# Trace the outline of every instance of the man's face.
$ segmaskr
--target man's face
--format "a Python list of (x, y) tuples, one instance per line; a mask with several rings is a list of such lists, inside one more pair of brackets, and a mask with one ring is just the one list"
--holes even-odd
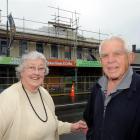
[(41, 59), (38, 59), (34, 60), (27, 60), (24, 67), (22, 72), (21, 73), (21, 80), (24, 86), (26, 86), (26, 88), (31, 89), (35, 89), (39, 87), (43, 82), (45, 74), (45, 62)]
[(106, 76), (111, 80), (120, 80), (128, 69), (129, 66), (132, 62), (133, 57), (132, 54), (127, 52), (127, 51), (124, 47), (122, 43), (123, 42), (121, 42), (117, 40), (110, 40), (112, 41), (108, 41), (104, 43), (101, 49), (101, 61), (103, 68), (103, 70)]

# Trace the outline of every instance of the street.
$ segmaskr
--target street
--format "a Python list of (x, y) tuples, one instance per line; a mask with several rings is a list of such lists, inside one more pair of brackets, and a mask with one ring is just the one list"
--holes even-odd
[(60, 140), (86, 140), (85, 135), (82, 133), (73, 133), (71, 134), (67, 134), (60, 136)]
[[(83, 119), (83, 113), (86, 103), (87, 99), (87, 95), (78, 95), (80, 96), (76, 96), (75, 101), (72, 101), (70, 97), (69, 96), (65, 96), (57, 97), (53, 98), (56, 106), (56, 114), (60, 120), (65, 121), (71, 122), (75, 122), (81, 119)], [(76, 132), (78, 133), (73, 133), (62, 135), (60, 136), (60, 140), (86, 140), (85, 134), (84, 134), (81, 132)]]

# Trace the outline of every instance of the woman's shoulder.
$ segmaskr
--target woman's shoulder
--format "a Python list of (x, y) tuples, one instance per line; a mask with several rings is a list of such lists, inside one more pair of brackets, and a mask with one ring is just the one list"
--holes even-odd
[(16, 89), (17, 85), (15, 84), (11, 86), (3, 91), (0, 95), (0, 109), (3, 113), (3, 116), (6, 116), (7, 114), (13, 116), (14, 116), (15, 113), (18, 106), (19, 98), (18, 99), (18, 94), (16, 94), (17, 90), (16, 92), (17, 88)]
[(40, 89), (42, 94), (50, 98), (51, 98), (51, 96), (48, 91), (48, 90), (41, 86), (38, 88)]
[(7, 103), (11, 101), (12, 102), (13, 102), (17, 99), (18, 95), (18, 91), (19, 83), (19, 82), (12, 85), (4, 90), (3, 91), (0, 95), (0, 99), (3, 100), (7, 100)]
[(41, 86), (40, 88), (39, 88), (44, 98), (52, 102), (53, 102), (53, 100), (49, 92), (48, 91), (48, 90)]
[(48, 91), (43, 87), (41, 87), (39, 88), (45, 101), (48, 105), (49, 107), (50, 105), (50, 109), (51, 107), (53, 111), (55, 107), (54, 108), (54, 103), (52, 98)]

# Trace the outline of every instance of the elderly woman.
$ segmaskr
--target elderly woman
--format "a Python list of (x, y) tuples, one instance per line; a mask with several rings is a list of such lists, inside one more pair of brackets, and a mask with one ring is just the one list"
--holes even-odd
[(22, 56), (20, 65), (16, 69), (16, 71), (20, 80), (19, 82), (14, 84), (8, 88), (4, 90), (0, 96), (0, 140), (58, 140), (60, 134), (73, 132), (82, 129), (86, 128), (86, 124), (82, 121), (77, 121), (79, 122), (73, 123), (63, 122), (58, 120), (55, 114), (55, 109), (53, 101), (51, 97), (47, 91), (41, 86), (43, 84), (44, 76), (48, 74), (48, 70), (46, 62), (47, 62), (45, 56), (38, 52), (34, 51)]

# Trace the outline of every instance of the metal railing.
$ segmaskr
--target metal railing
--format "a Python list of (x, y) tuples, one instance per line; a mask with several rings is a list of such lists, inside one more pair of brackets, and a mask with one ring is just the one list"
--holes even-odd
[[(74, 29), (68, 30), (70, 29), (66, 30), (65, 27), (63, 31), (62, 28), (56, 28), (48, 23), (48, 22), (37, 21), (29, 19), (14, 17), (13, 18), (16, 26), (16, 30), (17, 32), (28, 33), (34, 34), (43, 35), (54, 37), (58, 37), (63, 38), (76, 40), (75, 39), (77, 36), (77, 40), (82, 40), (90, 42), (99, 42), (108, 36), (109, 36), (109, 34), (103, 33), (99, 31), (95, 31), (80, 29), (78, 27), (76, 32)], [(1, 19), (0, 25), (0, 29), (2, 29), (6, 30), (6, 24), (7, 16), (2, 16)]]
[[(74, 77), (70, 76), (68, 77), (47, 77), (45, 78), (43, 86), (48, 90), (50, 94), (61, 95), (66, 95), (70, 93), (71, 91), (72, 84)], [(93, 87), (94, 82), (96, 82), (99, 77), (97, 76), (79, 76), (76, 83), (75, 84), (75, 93), (78, 94), (89, 93), (91, 89), (92, 85)], [(0, 77), (0, 91), (4, 90), (5, 89), (14, 83), (18, 81), (19, 80), (15, 77)]]

